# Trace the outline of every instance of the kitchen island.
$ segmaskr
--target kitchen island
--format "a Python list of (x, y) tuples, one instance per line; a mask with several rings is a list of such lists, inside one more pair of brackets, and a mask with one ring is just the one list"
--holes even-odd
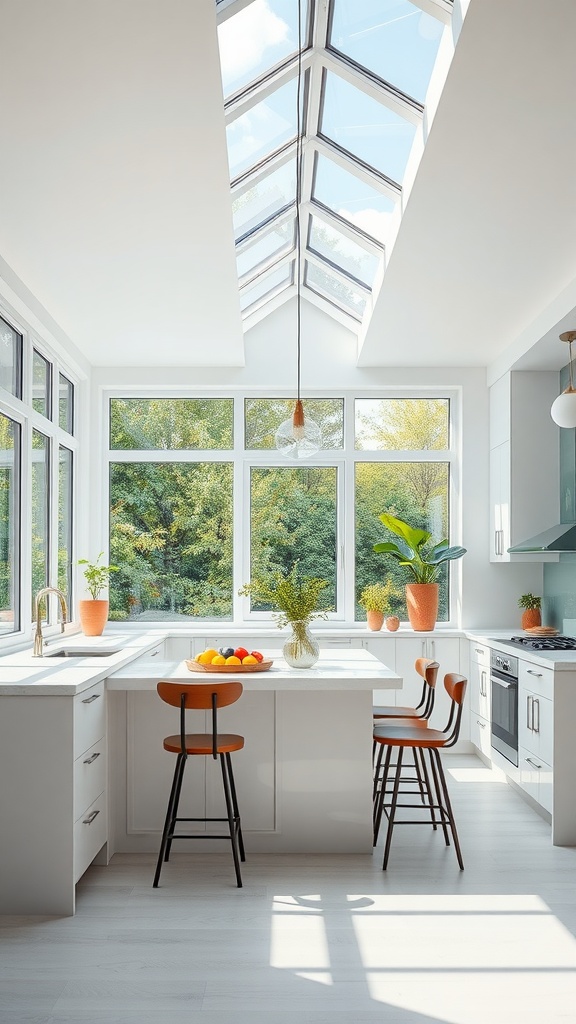
[[(104, 865), (115, 852), (157, 852), (174, 764), (173, 756), (163, 751), (162, 737), (177, 730), (177, 712), (159, 699), (155, 686), (160, 679), (189, 682), (214, 677), (192, 675), (183, 660), (170, 660), (160, 631), (121, 642), (117, 638), (111, 656), (33, 659), (26, 653), (6, 657), (0, 688), (0, 771), (2, 779), (0, 854), (0, 913), (73, 915), (76, 883), (93, 859)], [(325, 651), (313, 669), (291, 670), (274, 651), (271, 671), (240, 675), (245, 690), (240, 701), (220, 713), (220, 729), (243, 733), (247, 744), (233, 759), (247, 854), (259, 852), (372, 853), (371, 802), (371, 739), (373, 691), (400, 689), (403, 680), (365, 650)], [(203, 758), (190, 766), (180, 809), (184, 816), (221, 816), (221, 783), (217, 764)], [(190, 729), (205, 731), (204, 712), (191, 712)], [(198, 841), (179, 842), (178, 851), (199, 850)], [(207, 840), (199, 847), (204, 853), (211, 848)], [(95, 646), (111, 645), (108, 637)], [(214, 842), (214, 849), (221, 853), (222, 843)]]

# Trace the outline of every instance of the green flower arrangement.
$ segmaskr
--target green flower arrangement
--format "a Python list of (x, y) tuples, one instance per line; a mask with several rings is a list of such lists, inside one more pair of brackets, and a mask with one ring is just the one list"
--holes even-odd
[(327, 609), (319, 609), (318, 604), (322, 593), (328, 585), (328, 580), (299, 574), (297, 561), (287, 574), (276, 572), (267, 577), (254, 577), (238, 591), (241, 596), (251, 596), (257, 603), (266, 603), (274, 605), (278, 611), (273, 612), (273, 618), (280, 629), (295, 622), (301, 622), (308, 625), (313, 618), (327, 618)]

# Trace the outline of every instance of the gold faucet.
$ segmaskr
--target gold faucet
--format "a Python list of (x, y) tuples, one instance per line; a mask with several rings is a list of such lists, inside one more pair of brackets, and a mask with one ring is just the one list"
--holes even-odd
[(62, 618), (61, 619), (61, 632), (64, 633), (67, 620), (67, 605), (65, 596), (58, 588), (52, 587), (45, 587), (37, 593), (35, 601), (35, 610), (36, 628), (34, 640), (33, 657), (43, 657), (43, 639), (41, 622), (40, 607), (43, 597), (50, 593), (55, 593), (58, 597), (60, 602)]

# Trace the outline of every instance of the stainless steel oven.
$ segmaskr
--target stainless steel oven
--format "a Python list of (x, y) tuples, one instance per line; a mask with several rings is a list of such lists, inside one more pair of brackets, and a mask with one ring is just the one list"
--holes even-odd
[(491, 746), (518, 767), (518, 659), (492, 650), (491, 655)]

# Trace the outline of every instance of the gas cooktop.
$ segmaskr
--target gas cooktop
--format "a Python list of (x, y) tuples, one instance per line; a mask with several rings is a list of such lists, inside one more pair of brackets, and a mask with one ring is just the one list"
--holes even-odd
[(520, 636), (514, 636), (505, 640), (498, 640), (496, 642), (528, 649), (533, 650), (551, 651), (560, 650), (576, 650), (576, 638), (572, 637), (558, 635), (550, 637)]

